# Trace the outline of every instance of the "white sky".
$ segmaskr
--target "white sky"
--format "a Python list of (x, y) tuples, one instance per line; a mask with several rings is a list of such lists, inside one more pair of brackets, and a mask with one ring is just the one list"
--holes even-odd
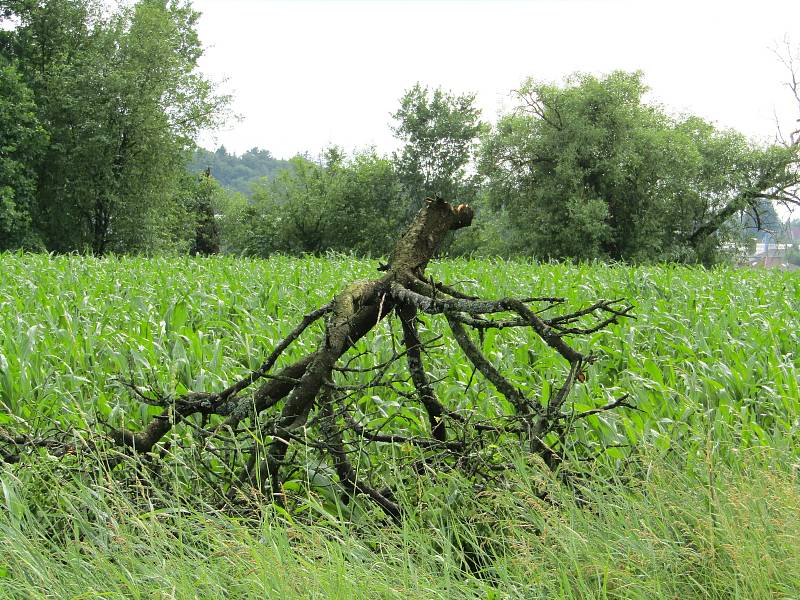
[(194, 7), (203, 13), (198, 30), (208, 48), (200, 68), (234, 97), (233, 110), (243, 118), (201, 141), (207, 148), (221, 144), (237, 154), (257, 145), (284, 159), (305, 151), (315, 154), (332, 142), (349, 150), (374, 145), (383, 153), (396, 148), (389, 126), (403, 92), (417, 82), (457, 92), (475, 92), (485, 120), (495, 122), (498, 113), (514, 106), (508, 94), (527, 77), (556, 81), (575, 71), (603, 74), (616, 69), (642, 70), (652, 91), (650, 98), (674, 112), (690, 112), (763, 140), (776, 135), (776, 110), (787, 129), (798, 113), (784, 85), (787, 73), (773, 52), (788, 34), (796, 49), (800, 42), (800, 0), (721, 1), (711, 0), (593, 0), (340, 2), (336, 1), (194, 0)]

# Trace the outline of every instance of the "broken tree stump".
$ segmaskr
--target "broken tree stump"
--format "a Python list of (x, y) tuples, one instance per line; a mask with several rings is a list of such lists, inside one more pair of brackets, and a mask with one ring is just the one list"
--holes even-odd
[[(355, 444), (392, 444), (419, 449), (428, 465), (468, 466), (471, 476), (481, 476), (475, 447), (469, 440), (484, 433), (518, 438), (520, 448), (540, 456), (548, 466), (556, 467), (571, 423), (591, 414), (626, 406), (626, 397), (584, 413), (565, 412), (568, 395), (593, 358), (576, 351), (565, 338), (590, 334), (630, 315), (631, 306), (619, 301), (600, 301), (577, 311), (546, 319), (539, 315), (563, 303), (561, 298), (486, 299), (470, 296), (425, 276), (426, 268), (449, 232), (471, 225), (474, 213), (468, 205), (453, 206), (441, 199), (428, 199), (399, 240), (378, 278), (350, 283), (326, 305), (304, 316), (300, 323), (269, 354), (261, 366), (224, 390), (214, 393), (191, 393), (177, 398), (163, 397), (152, 389), (144, 391), (132, 381), (124, 383), (134, 398), (142, 402), (163, 406), (163, 411), (138, 431), (109, 429), (110, 440), (133, 457), (157, 452), (167, 433), (194, 415), (203, 415), (202, 425), (190, 424), (210, 448), (213, 439), (227, 439), (226, 464), (237, 465), (237, 473), (227, 479), (223, 496), (233, 503), (241, 490), (257, 488), (282, 505), (286, 500), (283, 484), (287, 474), (300, 466), (289, 454), (291, 446), (304, 446), (336, 473), (337, 484), (346, 496), (365, 495), (395, 520), (401, 517), (401, 508), (393, 499), (391, 480), (379, 489), (371, 480), (372, 473), (354, 467), (351, 460)], [(423, 340), (418, 327), (419, 315), (443, 315), (465, 360), (507, 401), (512, 411), (497, 422), (468, 419), (440, 401), (423, 362), (432, 343)], [(526, 328), (565, 360), (569, 371), (548, 399), (532, 397), (509, 381), (484, 354), (469, 332), (493, 329)], [(408, 378), (415, 391), (398, 396), (423, 408), (428, 420), (425, 435), (409, 435), (393, 430), (390, 417), (380, 429), (371, 429), (361, 421), (349, 399), (359, 392), (382, 387), (400, 394), (385, 377), (390, 366), (404, 357)], [(362, 370), (341, 365), (342, 358), (384, 319), (396, 315), (402, 331), (402, 347), (390, 360)], [(326, 317), (325, 333), (314, 351), (276, 369), (285, 351), (317, 320)], [(24, 436), (16, 436), (13, 443), (0, 436), (0, 457), (15, 463), (26, 443)], [(373, 375), (369, 383), (356, 385), (335, 384), (335, 379), (366, 371)], [(125, 462), (115, 458), (110, 464), (113, 468)], [(219, 459), (218, 453), (209, 453), (209, 462)]]

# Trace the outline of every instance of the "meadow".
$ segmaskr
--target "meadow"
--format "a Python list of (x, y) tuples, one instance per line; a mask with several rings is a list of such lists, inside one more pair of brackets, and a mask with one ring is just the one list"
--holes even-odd
[[(490, 260), (442, 260), (428, 268), (437, 279), (486, 297), (563, 295), (572, 307), (602, 298), (625, 298), (635, 305), (636, 320), (627, 320), (576, 343), (599, 356), (573, 397), (576, 408), (586, 410), (627, 392), (636, 408), (586, 418), (576, 433), (587, 448), (610, 448), (585, 466), (581, 497), (555, 477), (521, 458), (504, 487), (476, 493), (456, 475), (425, 493), (408, 495), (402, 526), (352, 521), (309, 502), (289, 514), (264, 502), (257, 519), (242, 519), (208, 506), (165, 497), (148, 509), (112, 476), (88, 480), (42, 451), (21, 464), (1, 467), (0, 598), (213, 598), (217, 597), (380, 598), (800, 598), (800, 452), (800, 278), (792, 274), (757, 270), (707, 269), (667, 265), (642, 267)], [(79, 437), (108, 424), (136, 423), (154, 413), (152, 408), (137, 403), (118, 385), (120, 376), (157, 381), (170, 393), (217, 390), (256, 366), (303, 314), (327, 302), (347, 281), (374, 276), (378, 262), (342, 256), (297, 259), (277, 256), (268, 260), (52, 256), (3, 253), (0, 257), (0, 432), (61, 428)], [(522, 332), (487, 334), (483, 350), (520, 387), (541, 388), (561, 366)], [(457, 408), (470, 373), (452, 340), (443, 338), (430, 367), (442, 400)], [(385, 323), (368, 343), (378, 355), (391, 347), (391, 323)], [(312, 345), (322, 331), (318, 324), (297, 347)], [(491, 410), (491, 389), (482, 382), (479, 396)], [(428, 334), (445, 331), (433, 317), (425, 322)]]

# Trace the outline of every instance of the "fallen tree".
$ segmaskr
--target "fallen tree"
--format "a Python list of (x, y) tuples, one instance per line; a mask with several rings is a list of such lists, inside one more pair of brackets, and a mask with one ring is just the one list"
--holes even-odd
[[(427, 469), (461, 469), (474, 477), (494, 477), (504, 466), (486, 458), (484, 436), (512, 436), (525, 451), (539, 456), (548, 467), (557, 468), (571, 426), (579, 419), (628, 405), (624, 396), (603, 406), (580, 412), (568, 408), (568, 397), (575, 384), (585, 379), (585, 368), (594, 358), (578, 351), (567, 341), (570, 337), (590, 335), (629, 315), (631, 306), (619, 300), (601, 300), (579, 310), (549, 317), (565, 300), (553, 297), (485, 299), (469, 295), (425, 276), (426, 268), (448, 232), (471, 225), (474, 211), (467, 205), (452, 206), (441, 199), (428, 200), (396, 245), (379, 278), (350, 283), (327, 304), (309, 313), (271, 352), (260, 367), (221, 391), (172, 397), (159, 393), (155, 385), (144, 387), (129, 379), (122, 384), (138, 402), (162, 407), (161, 413), (137, 430), (106, 427), (113, 446), (124, 451), (107, 456), (106, 465), (113, 470), (130, 458), (168, 452), (167, 434), (178, 427), (188, 428), (210, 470), (224, 464), (221, 488), (226, 499), (234, 503), (244, 490), (260, 489), (280, 505), (286, 502), (285, 478), (301, 466), (289, 450), (301, 446), (335, 471), (335, 484), (346, 497), (365, 495), (395, 520), (402, 516), (391, 486), (399, 481), (374, 482), (378, 467), (354, 463), (352, 456), (370, 446), (417, 449), (405, 466), (411, 474)], [(488, 416), (457, 411), (440, 400), (424, 363), (437, 338), (424, 340), (418, 324), (421, 315), (441, 315), (474, 374), (479, 373), (505, 401), (505, 414)], [(503, 375), (482, 350), (480, 342), (488, 329), (527, 328), (565, 361), (564, 377), (545, 398), (533, 397)], [(403, 337), (391, 357), (364, 367), (352, 366), (352, 359), (343, 360), (382, 320), (396, 318)], [(413, 433), (397, 424), (405, 417), (399, 411), (387, 412), (377, 427), (368, 421), (360, 400), (369, 389), (399, 398), (404, 405), (420, 405), (427, 424)], [(19, 462), (36, 447), (54, 454), (64, 456), (75, 452), (74, 444), (56, 436), (35, 436), (0, 431), (0, 459), (8, 463)], [(324, 335), (313, 351), (277, 369), (281, 360), (312, 323), (326, 318)], [(404, 361), (406, 378), (398, 378), (396, 367)]]

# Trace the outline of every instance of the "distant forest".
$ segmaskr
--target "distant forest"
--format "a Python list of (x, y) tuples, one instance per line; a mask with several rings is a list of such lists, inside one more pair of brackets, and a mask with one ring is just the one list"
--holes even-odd
[(200, 173), (210, 168), (210, 173), (220, 184), (225, 189), (242, 193), (249, 196), (252, 192), (252, 186), (254, 182), (264, 177), (273, 178), (279, 171), (291, 167), (288, 161), (274, 158), (269, 151), (255, 147), (240, 155), (228, 152), (224, 146), (220, 146), (215, 152), (202, 148), (196, 150), (189, 164), (189, 170), (194, 173)]

